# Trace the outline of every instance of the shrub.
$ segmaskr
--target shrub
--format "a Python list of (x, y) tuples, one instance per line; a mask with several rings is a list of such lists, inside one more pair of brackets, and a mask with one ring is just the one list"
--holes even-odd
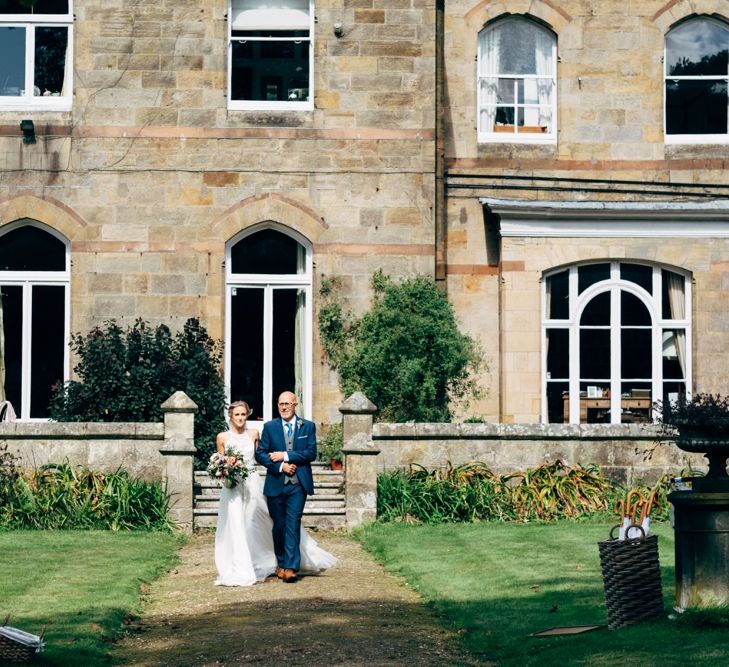
[(337, 423), (329, 424), (324, 433), (317, 444), (317, 459), (324, 462), (337, 461), (342, 461), (343, 456), (342, 452), (343, 442), (343, 428), (341, 423)]
[(221, 343), (213, 341), (195, 318), (185, 322), (183, 329), (174, 336), (164, 324), (154, 329), (139, 318), (126, 332), (114, 321), (107, 322), (104, 328), (94, 327), (87, 336), (73, 335), (70, 345), (79, 360), (74, 369), (79, 378), (55, 388), (50, 407), (51, 419), (58, 421), (154, 422), (164, 419), (160, 405), (176, 391), (182, 390), (198, 405), (195, 417), (195, 444), (198, 449), (196, 465), (203, 468), (214, 448), (215, 435), (226, 427), (223, 418), (225, 403), (224, 385), (219, 370), (222, 354)]
[(439, 422), (450, 421), (454, 404), (467, 405), (469, 399), (477, 395), (477, 386), (471, 376), (483, 366), (482, 354), (475, 341), (458, 330), (453, 309), (431, 280), (421, 277), (414, 277), (397, 284), (378, 271), (373, 278), (374, 299), (371, 309), (360, 318), (344, 312), (337, 297), (337, 280), (325, 281), (320, 291), (322, 302), (318, 317), (319, 330), (324, 348), (332, 364), (339, 371), (340, 385), (346, 396), (360, 390), (378, 407), (378, 420), (402, 422), (406, 421)]

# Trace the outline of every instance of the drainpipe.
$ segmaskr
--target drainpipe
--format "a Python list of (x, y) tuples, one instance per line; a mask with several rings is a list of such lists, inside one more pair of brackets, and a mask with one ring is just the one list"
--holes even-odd
[(447, 229), (445, 183), (445, 151), (444, 78), (444, 12), (445, 0), (436, 0), (435, 10), (435, 143), (434, 170), (435, 174), (434, 228), (435, 248), (435, 276), (436, 284), (441, 292), (445, 294), (447, 290)]

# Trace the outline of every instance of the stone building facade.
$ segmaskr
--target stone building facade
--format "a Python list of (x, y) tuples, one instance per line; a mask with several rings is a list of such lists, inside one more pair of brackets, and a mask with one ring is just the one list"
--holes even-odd
[(378, 268), (391, 276), (431, 275), (445, 288), (463, 328), (482, 343), (489, 365), (480, 380), (485, 396), (463, 413), (506, 423), (640, 421), (651, 416), (647, 403), (691, 391), (728, 391), (726, 292), (729, 236), (726, 62), (729, 0), (646, 0), (635, 4), (601, 0), (436, 0), (288, 0), (273, 9), (255, 0), (114, 0), (38, 0), (32, 12), (13, 0), (0, 16), (0, 108), (0, 290), (3, 294), (5, 392), (22, 420), (43, 419), (49, 385), (72, 374), (66, 337), (113, 318), (126, 325), (138, 318), (176, 328), (193, 316), (226, 345), (225, 373), (231, 396), (251, 401), (256, 419), (271, 416), (276, 391), (293, 385), (302, 394), (303, 412), (320, 423), (336, 421), (341, 397), (316, 335), (317, 292), (324, 278), (339, 276), (348, 305), (360, 312), (371, 299), (370, 278)]

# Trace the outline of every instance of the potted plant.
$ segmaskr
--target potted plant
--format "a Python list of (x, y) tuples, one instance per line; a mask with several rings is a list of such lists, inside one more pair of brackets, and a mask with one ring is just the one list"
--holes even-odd
[(665, 433), (676, 435), (676, 445), (684, 451), (702, 453), (709, 461), (708, 479), (726, 481), (729, 485), (729, 477), (726, 472), (726, 461), (729, 456), (729, 397), (716, 394), (698, 393), (689, 399), (683, 398), (674, 402), (669, 401), (656, 405)]
[(343, 466), (343, 456), (342, 452), (343, 442), (343, 431), (341, 423), (330, 424), (325, 430), (323, 436), (319, 441), (317, 449), (318, 453), (318, 459), (329, 464), (333, 470), (341, 470)]

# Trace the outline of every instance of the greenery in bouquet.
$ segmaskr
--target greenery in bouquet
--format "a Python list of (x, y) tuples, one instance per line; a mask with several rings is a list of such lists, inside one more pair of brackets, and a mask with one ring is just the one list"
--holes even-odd
[(211, 478), (219, 481), (228, 488), (233, 488), (248, 477), (250, 470), (245, 460), (240, 453), (229, 447), (223, 454), (215, 452), (210, 456), (209, 463), (207, 467), (207, 471)]
[(729, 435), (729, 396), (723, 396), (718, 394), (696, 393), (689, 399), (684, 398), (677, 401), (668, 401), (656, 404), (656, 410), (659, 414), (662, 425), (667, 429), (685, 433), (689, 431), (700, 431), (707, 435)]

